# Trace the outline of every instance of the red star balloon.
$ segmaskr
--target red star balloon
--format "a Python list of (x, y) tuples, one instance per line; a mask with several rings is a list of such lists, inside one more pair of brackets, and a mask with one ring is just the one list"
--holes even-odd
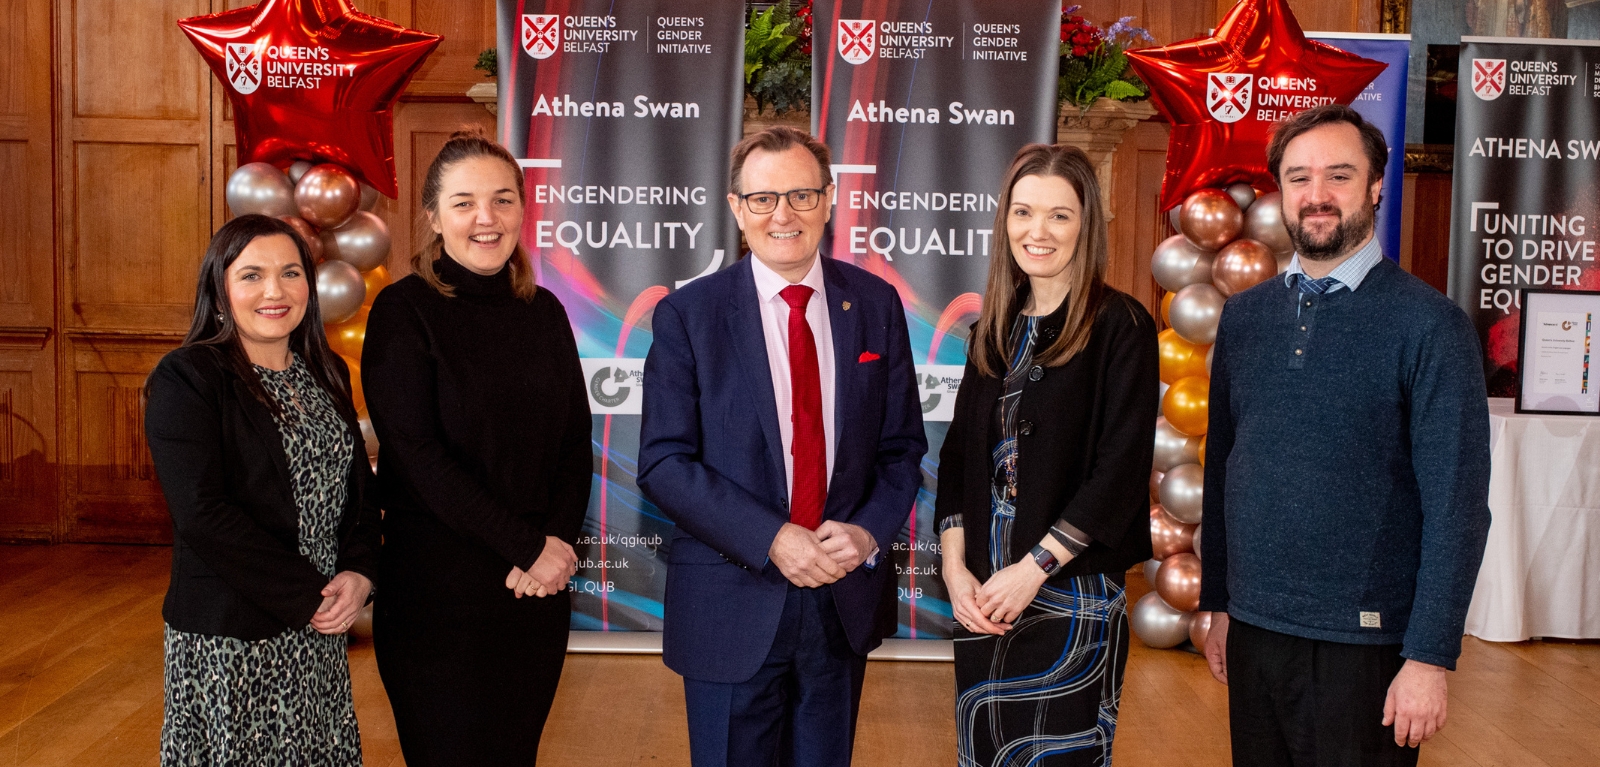
[(1212, 36), (1127, 53), (1135, 73), (1149, 85), (1153, 104), (1172, 124), (1160, 209), (1176, 207), (1193, 191), (1242, 181), (1264, 190), (1278, 189), (1266, 166), (1266, 149), (1274, 123), (1315, 106), (1328, 103), (1350, 104), (1387, 65), (1306, 39), (1286, 0), (1241, 0), (1226, 14)]
[(240, 164), (261, 161), (285, 167), (297, 159), (336, 163), (392, 199), (398, 193), (394, 162), (392, 107), (411, 77), (443, 38), (361, 13), (347, 0), (267, 0), (255, 6), (181, 20), (177, 22), (224, 86), (233, 107)]

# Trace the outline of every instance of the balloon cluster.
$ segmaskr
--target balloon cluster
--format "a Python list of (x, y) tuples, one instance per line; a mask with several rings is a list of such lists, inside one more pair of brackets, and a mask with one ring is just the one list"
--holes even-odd
[(1167, 292), (1162, 302), (1162, 315), (1169, 327), (1159, 334), (1159, 361), (1163, 395), (1154, 435), (1154, 460), (1150, 480), (1151, 505), (1149, 515), (1154, 557), (1146, 566), (1146, 576), (1155, 589), (1136, 602), (1130, 617), (1134, 633), (1150, 647), (1171, 648), (1187, 640), (1201, 648), (1210, 624), (1210, 613), (1197, 614), (1200, 597), (1200, 542), (1211, 350), (1227, 297), (1275, 276), (1285, 269), (1293, 249), (1282, 217), (1280, 192), (1259, 195), (1249, 184), (1237, 183), (1224, 189), (1204, 188), (1189, 195), (1171, 214), (1172, 227), (1179, 232), (1158, 245), (1152, 257), (1152, 275)]
[(287, 173), (266, 162), (253, 162), (240, 166), (229, 178), (225, 192), (227, 204), (234, 215), (259, 214), (280, 218), (295, 230), (316, 261), (316, 290), (329, 345), (349, 365), (354, 399), (369, 459), (376, 459), (377, 440), (366, 412), (360, 377), (360, 363), (370, 302), (391, 279), (385, 266), (391, 246), (389, 230), (381, 218), (371, 212), (379, 198), (377, 190), (358, 181), (348, 170), (332, 163), (317, 164), (302, 160), (292, 163)]

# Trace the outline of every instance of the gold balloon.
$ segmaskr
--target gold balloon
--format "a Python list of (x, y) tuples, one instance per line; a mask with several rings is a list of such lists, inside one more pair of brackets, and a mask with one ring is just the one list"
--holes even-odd
[(1198, 609), (1200, 598), (1201, 570), (1201, 561), (1192, 553), (1185, 552), (1174, 554), (1164, 559), (1157, 573), (1156, 590), (1162, 600), (1175, 609), (1184, 612), (1190, 612)]
[(1182, 205), (1180, 216), (1181, 232), (1193, 243), (1204, 250), (1215, 251), (1237, 238), (1243, 226), (1243, 214), (1235, 200), (1221, 189), (1201, 189), (1191, 194)]
[(344, 223), (357, 212), (360, 202), (360, 185), (352, 175), (337, 165), (325, 163), (315, 166), (306, 172), (295, 187), (294, 200), (300, 216), (312, 225), (320, 229), (334, 228)]
[(1213, 281), (1218, 291), (1227, 297), (1254, 286), (1278, 274), (1278, 262), (1270, 250), (1260, 242), (1248, 239), (1241, 239), (1228, 245), (1217, 255), (1213, 263)]
[(1211, 624), (1212, 612), (1198, 612), (1190, 624), (1189, 634), (1191, 643), (1198, 649), (1203, 652)]
[(360, 360), (365, 334), (369, 309), (365, 306), (359, 308), (354, 316), (343, 322), (325, 325), (328, 344), (334, 352), (347, 359)]
[(1162, 402), (1162, 412), (1170, 424), (1179, 431), (1190, 436), (1199, 436), (1206, 433), (1208, 426), (1208, 411), (1209, 379), (1203, 376), (1197, 375), (1179, 379), (1170, 386)]
[(370, 308), (377, 295), (383, 288), (392, 283), (390, 274), (385, 266), (378, 266), (362, 274), (366, 292), (365, 300), (363, 305)]
[(1175, 330), (1169, 328), (1158, 335), (1160, 381), (1171, 384), (1185, 377), (1206, 375), (1205, 357), (1208, 347), (1193, 344), (1179, 336)]
[(322, 241), (315, 228), (303, 219), (297, 216), (280, 216), (279, 218), (290, 225), (305, 244), (313, 259), (314, 263), (322, 261), (324, 257)]
[(1166, 292), (1161, 302), (1160, 311), (1163, 323), (1170, 325), (1170, 308), (1176, 292)]
[(1192, 550), (1195, 525), (1188, 525), (1180, 522), (1167, 513), (1161, 504), (1152, 504), (1149, 512), (1153, 559), (1163, 560), (1171, 556)]
[(349, 372), (351, 380), (351, 394), (355, 409), (359, 412), (364, 411), (366, 407), (361, 379), (360, 365), (357, 360), (345, 355), (340, 355), (344, 360), (349, 368)]

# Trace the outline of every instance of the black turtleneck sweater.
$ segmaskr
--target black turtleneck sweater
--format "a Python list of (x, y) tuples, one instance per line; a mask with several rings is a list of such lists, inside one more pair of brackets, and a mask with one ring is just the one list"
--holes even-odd
[(369, 411), (380, 442), (378, 483), (385, 513), (381, 568), (387, 607), (410, 611), (437, 605), (490, 604), (514, 598), (503, 582), (513, 565), (526, 569), (539, 557), (548, 534), (573, 544), (582, 527), (592, 485), (591, 420), (574, 336), (562, 304), (544, 288), (527, 302), (513, 295), (508, 268), (493, 276), (476, 275), (445, 255), (435, 264), (438, 275), (456, 291), (448, 298), (412, 274), (384, 289), (370, 310), (361, 372)]

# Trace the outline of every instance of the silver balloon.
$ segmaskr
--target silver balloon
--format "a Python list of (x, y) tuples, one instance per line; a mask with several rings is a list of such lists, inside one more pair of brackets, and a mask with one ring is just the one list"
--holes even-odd
[(1280, 192), (1271, 192), (1260, 197), (1245, 214), (1242, 237), (1260, 242), (1276, 255), (1287, 257), (1294, 249), (1284, 222), (1284, 218), (1281, 206), (1282, 196)]
[(240, 166), (229, 178), (225, 191), (226, 204), (234, 215), (259, 214), (274, 217), (299, 215), (294, 200), (294, 188), (287, 176), (269, 163), (255, 162)]
[(1170, 468), (1163, 478), (1160, 488), (1163, 505), (1171, 516), (1184, 524), (1195, 524), (1201, 521), (1204, 478), (1204, 469), (1197, 463), (1187, 463)]
[(1129, 619), (1132, 630), (1145, 645), (1158, 649), (1167, 649), (1181, 644), (1189, 638), (1189, 628), (1194, 614), (1181, 612), (1167, 605), (1153, 590), (1140, 599), (1130, 611)]
[[(1199, 459), (1200, 437), (1190, 437), (1181, 433), (1163, 417), (1158, 417), (1155, 430), (1154, 461), (1153, 467), (1156, 471), (1167, 472), (1175, 466), (1196, 463)], [(1164, 495), (1164, 487), (1160, 492)]]
[(308, 170), (314, 167), (314, 163), (306, 160), (297, 160), (291, 164), (288, 170), (288, 176), (292, 183), (297, 185)]
[(363, 439), (366, 455), (370, 458), (374, 458), (378, 455), (379, 449), (379, 442), (369, 416), (363, 416), (358, 422)]
[(1207, 377), (1211, 375), (1215, 345), (1208, 347), (1206, 355), (1206, 361)]
[(1237, 182), (1226, 187), (1224, 191), (1231, 197), (1242, 211), (1246, 211), (1257, 199), (1255, 190), (1250, 184), (1243, 182)]
[(1152, 256), (1151, 269), (1153, 277), (1163, 288), (1174, 293), (1191, 284), (1208, 283), (1211, 279), (1211, 266), (1213, 254), (1200, 249), (1180, 234), (1168, 238), (1158, 245)]
[(322, 231), (321, 236), (325, 258), (341, 260), (355, 266), (358, 271), (364, 272), (385, 264), (389, 255), (391, 240), (386, 224), (375, 214), (363, 211), (357, 213), (339, 227)]
[(1179, 336), (1193, 344), (1208, 345), (1214, 343), (1220, 316), (1226, 298), (1211, 284), (1199, 283), (1186, 286), (1176, 293), (1170, 304), (1169, 323)]
[(1203, 523), (1196, 523), (1193, 535), (1193, 543), (1192, 541), (1193, 552), (1197, 558), (1203, 559), (1201, 552), (1201, 538), (1203, 527)]
[(1143, 565), (1143, 573), (1147, 583), (1153, 588), (1156, 581), (1156, 575), (1161, 564), (1161, 560), (1149, 559)]
[(361, 194), (359, 208), (360, 211), (372, 211), (380, 199), (380, 193), (373, 187), (362, 182), (361, 187)]
[(329, 324), (342, 322), (354, 316), (364, 303), (366, 289), (362, 274), (349, 263), (338, 260), (326, 260), (317, 267), (316, 289), (323, 322)]
[(1169, 210), (1169, 221), (1172, 231), (1181, 233), (1181, 216), (1182, 206), (1180, 205)]

